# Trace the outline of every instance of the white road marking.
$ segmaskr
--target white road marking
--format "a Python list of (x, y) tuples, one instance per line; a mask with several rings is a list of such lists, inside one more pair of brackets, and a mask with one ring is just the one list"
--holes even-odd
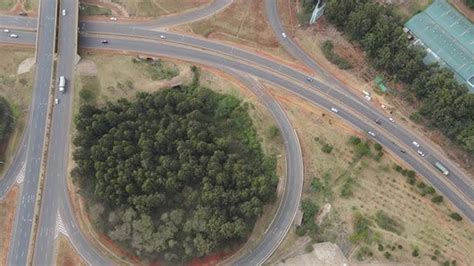
[(26, 168), (26, 162), (25, 162), (20, 170), (16, 179), (17, 184), (19, 184), (23, 182), (24, 180)]
[(54, 238), (56, 239), (59, 235), (59, 233), (61, 233), (67, 237), (69, 237), (68, 233), (64, 225), (61, 217), (59, 213), (60, 212), (57, 212), (56, 225), (55, 229), (55, 233)]

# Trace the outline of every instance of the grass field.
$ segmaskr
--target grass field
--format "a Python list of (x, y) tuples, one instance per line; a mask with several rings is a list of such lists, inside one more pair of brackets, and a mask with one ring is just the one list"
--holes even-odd
[(8, 254), (9, 244), (15, 211), (16, 203), (17, 199), (18, 189), (15, 185), (8, 193), (0, 202), (0, 265), (6, 265), (6, 261)]
[[(9, 101), (15, 120), (15, 129), (9, 138), (9, 142), (5, 153), (6, 163), (5, 165), (8, 165), (19, 143), (25, 125), (32, 92), (32, 84), (34, 75), (33, 71), (23, 74), (17, 75), (17, 70), (20, 63), (25, 59), (34, 56), (33, 50), (17, 48), (0, 47), (0, 69), (0, 95), (4, 96)], [(0, 164), (0, 177), (2, 176), (4, 164)]]
[(79, 15), (84, 16), (93, 16), (108, 15), (106, 16), (112, 15), (112, 11), (110, 9), (99, 7), (92, 5), (84, 4), (80, 4), (79, 9)]
[(16, 1), (14, 0), (0, 0), (0, 10), (3, 11), (9, 11), (14, 5)]
[(280, 46), (271, 28), (266, 19), (264, 1), (258, 0), (234, 0), (232, 4), (224, 10), (210, 17), (187, 25), (179, 26), (176, 29), (180, 31), (189, 31), (196, 34), (201, 35), (207, 38), (212, 38), (238, 44), (265, 51), (270, 52), (275, 56), (281, 57), (285, 59), (292, 59)]
[[(131, 56), (122, 56), (88, 53), (82, 56), (86, 66), (79, 66), (77, 75), (75, 77), (75, 93), (76, 103), (87, 102), (101, 104), (121, 98), (133, 99), (136, 93), (140, 91), (151, 92), (167, 87), (190, 83), (193, 76), (190, 64), (162, 59), (161, 64), (163, 68), (177, 74), (175, 77), (162, 76), (162, 80), (152, 80), (155, 72), (153, 65), (145, 61), (137, 61), (137, 57)], [(250, 91), (240, 86), (238, 82), (228, 75), (212, 69), (200, 68), (200, 79), (201, 85), (218, 92), (232, 95), (250, 104), (249, 112), (254, 122), (257, 132), (261, 139), (265, 154), (277, 156), (277, 174), (281, 177), (284, 173), (283, 146), (282, 139), (278, 132), (275, 133), (276, 127), (274, 120), (268, 112)], [(277, 204), (270, 204), (265, 206), (263, 215), (258, 219), (248, 245), (243, 247), (242, 251), (248, 250), (256, 243), (272, 219), (277, 208)], [(75, 114), (78, 109), (78, 103), (74, 106)], [(84, 91), (89, 91), (85, 98)], [(118, 66), (110, 69), (110, 65)], [(86, 76), (81, 74), (89, 74)]]
[(191, 9), (196, 8), (202, 5), (209, 4), (212, 0), (179, 0), (181, 1), (172, 0), (112, 0), (112, 2), (119, 4), (124, 7), (131, 16), (154, 17), (176, 13), (182, 12)]
[(56, 239), (56, 248), (55, 252), (56, 256), (55, 265), (62, 266), (83, 266), (87, 265), (82, 259), (76, 252), (70, 242), (65, 236), (61, 235)]
[[(331, 113), (312, 107), (302, 100), (278, 90), (273, 90), (288, 112), (291, 121), (296, 128), (302, 145), (305, 164), (305, 180), (302, 198), (322, 207), (326, 203), (331, 204), (331, 209), (319, 228), (314, 241), (337, 243), (352, 263), (370, 263), (435, 264), (456, 260), (459, 265), (466, 265), (474, 260), (474, 229), (470, 223), (464, 220), (459, 222), (449, 217), (453, 209), (448, 203), (436, 204), (432, 202), (433, 194), (421, 196), (421, 181), (426, 187), (430, 185), (422, 178), (417, 176), (415, 185), (409, 185), (407, 177), (394, 170), (394, 165), (398, 163), (385, 151), (377, 162), (376, 158), (377, 152), (374, 148), (374, 142), (369, 140), (370, 154), (357, 159), (358, 149), (348, 142), (351, 136), (359, 136), (364, 143), (366, 137), (354, 131)], [(286, 240), (271, 259), (271, 263), (281, 261), (289, 252), (293, 251), (299, 240), (293, 227)], [(353, 225), (359, 213), (368, 224), (363, 232), (355, 231)], [(418, 254), (414, 257), (415, 249)]]

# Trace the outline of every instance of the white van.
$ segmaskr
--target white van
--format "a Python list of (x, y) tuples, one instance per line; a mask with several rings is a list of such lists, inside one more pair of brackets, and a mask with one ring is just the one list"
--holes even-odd
[(60, 92), (64, 92), (65, 90), (66, 80), (64, 76), (60, 76), (59, 81), (59, 90)]

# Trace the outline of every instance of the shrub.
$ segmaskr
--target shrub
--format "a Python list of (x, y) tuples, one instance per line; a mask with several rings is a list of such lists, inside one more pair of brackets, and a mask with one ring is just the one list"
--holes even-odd
[(419, 255), (419, 250), (420, 249), (416, 248), (412, 251), (412, 256), (414, 257), (418, 257)]
[(408, 177), (413, 177), (413, 179), (416, 175), (416, 173), (412, 170), (408, 170), (406, 174)]
[(432, 197), (431, 201), (434, 203), (441, 203), (443, 200), (443, 196), (439, 195), (436, 195)]
[(271, 126), (268, 130), (268, 136), (271, 138), (275, 138), (279, 135), (280, 131), (278, 127), (274, 126)]
[(312, 252), (314, 249), (313, 245), (312, 244), (308, 244), (305, 248), (305, 251), (308, 253)]
[(351, 136), (349, 140), (349, 143), (353, 145), (357, 145), (357, 144), (361, 143), (361, 139), (357, 137), (353, 136)]
[(409, 183), (411, 185), (415, 185), (416, 181), (416, 178), (412, 177), (407, 177), (407, 183)]
[(384, 250), (384, 246), (383, 245), (379, 243), (378, 245), (378, 249), (379, 251), (383, 251)]
[(387, 251), (387, 252), (384, 253), (384, 256), (386, 259), (390, 259), (391, 257), (391, 253)]
[(303, 236), (305, 235), (307, 231), (305, 227), (303, 226), (297, 226), (295, 232), (297, 235), (298, 236)]
[(375, 219), (375, 223), (376, 222), (378, 226), (384, 230), (396, 233), (396, 234), (400, 234), (402, 230), (402, 228), (400, 224), (392, 218), (387, 215), (387, 214), (380, 210), (376, 213)]
[(322, 151), (328, 154), (331, 153), (332, 149), (333, 151), (333, 146), (332, 146), (328, 144), (324, 144), (322, 148)]
[(374, 145), (374, 149), (377, 151), (381, 151), (383, 147), (378, 143), (375, 143)]
[(316, 177), (314, 177), (311, 183), (311, 189), (314, 191), (320, 191), (322, 187), (322, 185), (320, 179)]
[(340, 56), (339, 54), (335, 53), (333, 49), (335, 47), (334, 46), (332, 42), (333, 41), (327, 40), (323, 43), (322, 47), (322, 51), (327, 60), (336, 65), (341, 69), (348, 69), (352, 67), (348, 61)]
[(462, 216), (455, 212), (452, 212), (449, 216), (453, 219), (457, 221), (461, 221), (463, 219)]

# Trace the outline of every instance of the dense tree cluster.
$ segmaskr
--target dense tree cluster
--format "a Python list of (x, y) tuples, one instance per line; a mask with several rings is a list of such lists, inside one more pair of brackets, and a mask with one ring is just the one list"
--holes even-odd
[(0, 142), (4, 141), (5, 139), (11, 131), (13, 127), (14, 120), (12, 119), (12, 115), (10, 106), (7, 100), (4, 98), (0, 96)]
[(431, 125), (437, 127), (447, 136), (461, 145), (470, 152), (474, 152), (474, 94), (469, 94), (466, 86), (458, 84), (450, 70), (440, 68), (436, 65), (425, 66), (422, 60), (426, 53), (419, 47), (410, 46), (408, 39), (403, 31), (400, 19), (396, 16), (391, 7), (382, 5), (373, 0), (327, 0), (325, 15), (329, 22), (333, 23), (338, 29), (344, 31), (349, 39), (359, 44), (366, 53), (368, 58), (375, 68), (385, 72), (395, 80), (400, 80), (406, 83), (414, 96), (422, 102), (419, 112)]
[(100, 204), (91, 204), (91, 211), (98, 221), (98, 226), (114, 240), (118, 241), (139, 255), (150, 258), (160, 257), (170, 261), (184, 260), (197, 256), (201, 256), (236, 241), (243, 240), (251, 230), (256, 217), (261, 213), (263, 204), (273, 199), (276, 187), (275, 160), (264, 156), (255, 130), (247, 111), (247, 106), (234, 97), (221, 95), (200, 87), (177, 87), (152, 94), (139, 93), (133, 102), (123, 99), (100, 108), (83, 104), (75, 121), (77, 130), (74, 155), (77, 166), (73, 171), (74, 180), (79, 183), (82, 193)]
[(474, 9), (474, 0), (464, 0), (464, 1), (466, 4), (470, 9)]

